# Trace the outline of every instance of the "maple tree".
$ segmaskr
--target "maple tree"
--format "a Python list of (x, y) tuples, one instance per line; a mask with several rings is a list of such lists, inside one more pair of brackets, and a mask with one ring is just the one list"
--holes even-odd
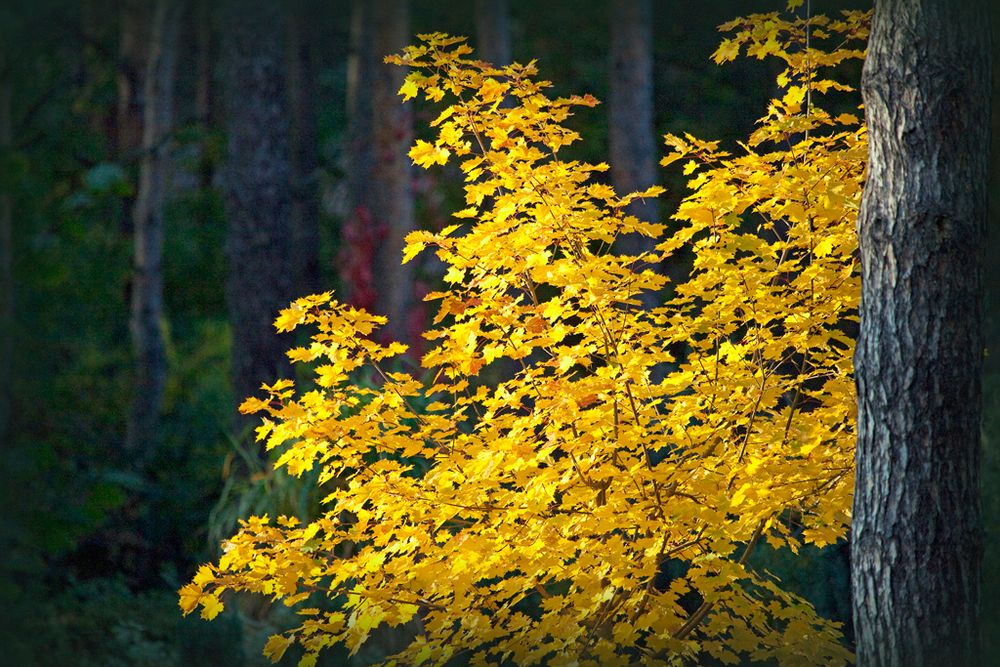
[[(243, 412), (265, 414), (257, 435), (292, 475), (320, 467), (320, 483), (340, 480), (325, 500), (327, 510), (315, 519), (251, 517), (225, 545), (219, 563), (204, 565), (179, 595), (182, 610), (217, 616), (227, 589), (263, 594), (298, 608), (302, 624), (269, 640), (264, 652), (276, 662), (294, 642), (304, 647), (306, 666), (325, 648), (341, 642), (356, 652), (376, 626), (419, 620), (422, 631), (391, 663), (443, 663), (460, 656), (477, 665), (503, 661), (592, 665), (693, 661), (706, 654), (728, 664), (744, 659), (827, 665), (850, 660), (837, 626), (748, 562), (758, 540), (795, 550), (804, 542), (822, 546), (843, 538), (850, 518), (854, 447), (853, 342), (844, 325), (856, 320), (859, 287), (854, 229), (866, 156), (864, 126), (855, 114), (830, 115), (814, 103), (821, 93), (852, 90), (828, 75), (842, 61), (862, 58), (868, 14), (847, 11), (838, 19), (760, 14), (729, 22), (715, 61), (776, 55), (786, 64), (777, 81), (783, 91), (736, 156), (694, 136), (667, 136), (665, 165), (682, 159), (690, 191), (674, 215), (677, 231), (625, 214), (631, 200), (660, 195), (661, 188), (621, 195), (593, 177), (609, 167), (560, 158), (560, 150), (580, 137), (564, 124), (576, 106), (598, 104), (591, 95), (550, 99), (533, 63), (497, 67), (471, 58), (465, 39), (434, 33), (388, 61), (411, 68), (400, 93), (448, 104), (434, 122), (435, 141), (417, 141), (409, 155), (424, 168), (460, 160), (467, 207), (454, 215), (467, 223), (410, 234), (405, 261), (430, 248), (447, 264), (447, 290), (427, 296), (438, 304), (421, 375), (390, 370), (386, 361), (407, 351), (400, 343), (380, 344), (371, 335), (385, 320), (320, 294), (298, 299), (275, 320), (279, 332), (307, 325), (316, 330), (309, 345), (288, 352), (293, 363), (315, 362), (315, 387), (298, 393), (290, 380), (279, 381), (242, 405)], [(659, 308), (641, 307), (642, 293), (663, 290), (667, 279), (648, 268), (686, 246), (694, 252), (693, 269)], [(615, 238), (629, 232), (657, 239), (656, 251), (633, 256), (611, 251)], [(519, 369), (511, 379), (486, 382), (482, 370), (499, 359), (512, 359)], [(364, 368), (382, 378), (375, 386), (354, 381)]]

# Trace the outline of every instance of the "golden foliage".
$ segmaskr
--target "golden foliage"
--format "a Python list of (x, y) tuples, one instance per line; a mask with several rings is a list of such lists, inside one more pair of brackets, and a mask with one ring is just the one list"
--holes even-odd
[[(447, 266), (448, 291), (427, 296), (438, 304), (422, 378), (382, 367), (405, 346), (376, 344), (370, 335), (384, 320), (318, 295), (297, 300), (275, 323), (280, 330), (314, 327), (311, 344), (288, 353), (293, 362), (315, 362), (316, 388), (298, 394), (287, 380), (246, 401), (242, 410), (266, 415), (257, 435), (292, 474), (321, 467), (321, 480), (344, 480), (326, 499), (328, 511), (310, 523), (253, 516), (225, 546), (225, 554), (181, 590), (181, 607), (214, 616), (225, 590), (251, 591), (295, 605), (318, 592), (337, 604), (301, 609), (302, 625), (269, 641), (266, 651), (276, 661), (293, 642), (302, 645), (309, 665), (322, 648), (342, 642), (355, 652), (376, 626), (420, 619), (422, 632), (395, 660), (400, 664), (443, 663), (462, 654), (473, 664), (683, 664), (708, 654), (723, 662), (775, 659), (784, 664), (831, 664), (850, 660), (836, 627), (747, 561), (759, 538), (796, 550), (802, 541), (825, 546), (846, 534), (853, 483), (854, 395), (851, 361), (859, 289), (854, 228), (866, 155), (864, 131), (855, 115), (831, 116), (814, 104), (822, 91), (850, 89), (823, 76), (829, 67), (863, 54), (851, 46), (866, 38), (867, 14), (848, 13), (838, 20), (757, 15), (723, 26), (734, 33), (714, 56), (720, 62), (742, 53), (783, 58), (782, 91), (737, 156), (690, 136), (667, 136), (664, 164), (683, 159), (690, 191), (674, 216), (677, 229), (647, 256), (625, 256), (609, 250), (619, 234), (636, 233), (662, 239), (666, 228), (623, 213), (632, 198), (658, 196), (660, 188), (622, 196), (592, 177), (608, 166), (561, 159), (558, 151), (580, 137), (564, 125), (575, 107), (598, 104), (591, 96), (550, 99), (533, 63), (500, 68), (472, 59), (463, 39), (433, 33), (389, 61), (412, 68), (400, 94), (449, 104), (434, 122), (436, 141), (416, 143), (410, 157), (425, 168), (457, 158), (466, 181), (461, 225), (410, 234), (407, 260), (430, 248)], [(694, 251), (694, 270), (661, 307), (645, 310), (639, 298), (645, 290), (662, 291), (667, 279), (648, 268), (683, 248)], [(480, 374), (502, 358), (520, 369), (508, 380), (486, 383)], [(382, 381), (376, 388), (351, 382), (361, 367), (375, 368)], [(843, 44), (827, 53), (814, 46), (828, 38)]]

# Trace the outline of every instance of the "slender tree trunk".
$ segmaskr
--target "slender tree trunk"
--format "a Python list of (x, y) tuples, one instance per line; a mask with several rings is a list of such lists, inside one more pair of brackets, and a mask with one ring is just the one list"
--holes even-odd
[[(0, 183), (0, 447), (6, 446), (10, 441), (12, 434), (12, 396), (13, 328), (14, 317), (13, 264), (12, 203), (9, 190), (10, 182)], [(0, 46), (0, 156), (4, 156), (11, 146), (12, 140), (11, 102), (12, 98), (5, 44)]]
[(320, 235), (319, 230), (318, 147), (316, 107), (314, 37), (307, 5), (300, 1), (291, 4), (288, 26), (288, 93), (291, 116), (290, 131), (292, 186), (293, 265), (295, 270), (295, 289), (298, 296), (320, 291), (321, 281), (319, 258)]
[[(228, 226), (226, 246), (228, 265), (226, 292), (232, 330), (232, 375), (237, 402), (259, 392), (260, 385), (290, 374), (285, 351), (288, 342), (276, 334), (272, 324), (279, 311), (293, 299), (291, 272), (291, 175), (288, 114), (284, 82), (286, 22), (282, 3), (230, 1), (222, 6), (224, 76), (226, 80), (225, 121), (227, 154), (222, 181)], [(239, 424), (241, 432), (256, 421), (243, 418)]]
[(117, 82), (118, 94), (116, 115), (117, 121), (116, 153), (124, 157), (133, 157), (142, 144), (143, 130), (143, 111), (145, 71), (148, 53), (149, 30), (152, 23), (153, 4), (147, 0), (123, 0), (120, 9), (120, 40)]
[(859, 220), (862, 279), (861, 326), (855, 361), (858, 390), (858, 446), (852, 537), (852, 577), (859, 666), (977, 665), (981, 539), (979, 486), (982, 253), (986, 218), (990, 79), (989, 24), (984, 1), (882, 0), (876, 6), (862, 84), (869, 134), (869, 170)]
[(130, 323), (134, 360), (133, 394), (126, 432), (126, 447), (129, 452), (147, 455), (154, 449), (159, 430), (160, 409), (167, 376), (167, 363), (163, 327), (164, 314), (162, 273), (164, 212), (168, 181), (170, 143), (169, 139), (173, 118), (178, 33), (182, 0), (158, 0), (154, 8), (145, 70), (142, 149), (139, 184), (134, 210), (134, 249)]
[(217, 45), (214, 30), (214, 0), (195, 0), (191, 16), (193, 23), (195, 58), (195, 97), (194, 101), (195, 117), (202, 133), (200, 144), (196, 147), (197, 153), (197, 186), (203, 192), (208, 190), (213, 186), (218, 159), (217, 151), (213, 150), (210, 132), (219, 126), (215, 89), (215, 69)]
[(412, 107), (396, 95), (406, 75), (404, 68), (382, 63), (383, 56), (401, 51), (409, 42), (409, 3), (396, 0), (373, 0), (372, 5), (376, 66), (373, 78), (373, 99), (375, 155), (374, 177), (372, 182), (374, 222), (381, 235), (375, 259), (375, 273), (377, 284), (375, 311), (389, 318), (384, 331), (388, 338), (405, 342), (415, 338), (410, 319), (414, 298), (414, 278), (412, 264), (402, 265), (402, 255), (406, 235), (414, 229), (414, 206), (412, 188), (411, 162), (408, 153), (413, 141)]
[(338, 277), (345, 293), (344, 300), (359, 308), (374, 310), (375, 300), (374, 259), (378, 241), (373, 219), (372, 191), (374, 155), (372, 96), (372, 81), (376, 66), (374, 54), (373, 21), (370, 0), (353, 0), (351, 20), (347, 89), (347, 106), (348, 126), (344, 168), (347, 194), (346, 218), (341, 228), (341, 250), (337, 259)]
[(510, 64), (512, 60), (509, 7), (509, 0), (476, 0), (475, 9), (475, 19), (478, 57), (495, 65), (504, 66)]
[(206, 126), (211, 126), (213, 119), (214, 100), (213, 95), (213, 80), (214, 60), (212, 26), (212, 5), (211, 0), (196, 0), (193, 13), (196, 55), (195, 72), (195, 115), (198, 122)]
[[(145, 68), (147, 64), (149, 31), (153, 21), (152, 14), (153, 4), (147, 0), (122, 0), (119, 9), (120, 26), (119, 57), (117, 69), (117, 100), (115, 118), (115, 139), (112, 152), (118, 159), (127, 164), (136, 158), (142, 146)], [(135, 196), (125, 195), (122, 202), (121, 232), (126, 236), (130, 236), (134, 229)]]
[[(653, 95), (652, 0), (610, 0), (610, 28), (611, 32), (609, 98), (609, 146), (612, 182), (618, 192), (624, 194), (645, 189), (657, 183), (657, 146), (654, 126)], [(616, 241), (616, 249), (622, 253), (634, 255), (653, 250), (656, 241), (639, 235), (627, 235)], [(635, 200), (627, 209), (627, 213), (647, 222), (658, 222), (659, 212), (656, 199)], [(657, 299), (647, 295), (647, 306), (653, 306)]]

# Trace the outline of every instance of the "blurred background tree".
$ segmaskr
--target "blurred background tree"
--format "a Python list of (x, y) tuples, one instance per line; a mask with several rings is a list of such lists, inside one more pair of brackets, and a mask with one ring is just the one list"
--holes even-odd
[[(720, 39), (715, 26), (740, 14), (782, 9), (781, 0), (722, 0), (707, 4), (602, 0), (478, 0), (215, 2), (208, 0), (10, 0), (0, 5), (0, 500), (5, 516), (0, 525), (0, 639), (9, 665), (241, 664), (247, 616), (232, 610), (224, 623), (207, 624), (178, 614), (175, 591), (244, 515), (269, 511), (306, 516), (317, 500), (265, 462), (233, 407), (249, 393), (285, 373), (283, 341), (269, 327), (278, 307), (308, 291), (334, 289), (355, 303), (397, 316), (396, 337), (413, 340), (423, 325), (420, 297), (441, 279), (434, 262), (398, 267), (398, 238), (409, 229), (442, 227), (461, 205), (460, 176), (416, 174), (403, 156), (415, 130), (434, 118), (425, 106), (397, 102), (398, 73), (380, 60), (422, 31), (470, 35), (487, 59), (537, 60), (558, 94), (589, 92), (609, 103), (580, 112), (571, 122), (590, 139), (567, 150), (586, 160), (611, 162), (615, 180), (633, 178), (615, 156), (620, 141), (649, 141), (658, 160), (662, 134), (689, 132), (729, 144), (747, 134), (774, 91), (775, 63), (741, 61), (720, 68), (708, 59)], [(987, 553), (983, 616), (987, 644), (1000, 638), (1000, 453), (1000, 363), (994, 353), (987, 361), (984, 427)], [(840, 543), (793, 564), (763, 548), (756, 557), (831, 618), (851, 622), (845, 549)], [(651, 216), (667, 217), (684, 190), (678, 175), (654, 168), (633, 177), (657, 180), (669, 190)], [(990, 275), (989, 348), (1000, 348), (1000, 274)], [(812, 8), (826, 13), (867, 3), (830, 0)], [(627, 51), (646, 47), (649, 65)], [(282, 624), (280, 611), (266, 611), (269, 624)], [(377, 645), (355, 662), (379, 657)], [(162, 288), (146, 280), (158, 268)], [(992, 230), (1000, 224), (994, 195)]]

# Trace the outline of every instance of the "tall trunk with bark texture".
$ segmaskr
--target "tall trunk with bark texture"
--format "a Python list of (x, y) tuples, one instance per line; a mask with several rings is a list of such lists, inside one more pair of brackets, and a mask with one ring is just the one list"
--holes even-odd
[(477, 44), (477, 57), (498, 66), (504, 66), (511, 63), (512, 57), (509, 10), (509, 0), (476, 0), (475, 11), (476, 36)]
[(862, 82), (869, 134), (869, 170), (859, 220), (862, 279), (861, 324), (855, 360), (858, 394), (858, 448), (852, 536), (852, 578), (858, 666), (976, 665), (977, 660), (981, 539), (979, 485), (982, 256), (987, 209), (990, 74), (989, 25), (984, 0), (883, 0), (876, 7)]
[(134, 247), (130, 323), (134, 361), (133, 393), (126, 431), (126, 449), (145, 458), (155, 449), (161, 406), (167, 375), (166, 351), (162, 325), (164, 317), (162, 261), (165, 200), (168, 186), (169, 135), (173, 118), (178, 32), (183, 0), (158, 0), (153, 11), (147, 62), (145, 67), (142, 152), (138, 190), (134, 210)]
[[(610, 0), (609, 24), (611, 32), (609, 98), (609, 147), (612, 183), (618, 192), (624, 194), (648, 188), (657, 183), (657, 146), (654, 127), (653, 90), (652, 11), (651, 0)], [(617, 251), (629, 254), (639, 254), (653, 249), (656, 241), (637, 235), (629, 235), (617, 240)], [(655, 199), (635, 200), (627, 209), (627, 213), (647, 222), (658, 222), (659, 214), (658, 204)]]
[(346, 217), (341, 229), (341, 250), (337, 258), (337, 269), (345, 301), (357, 307), (373, 311), (375, 302), (374, 257), (378, 242), (374, 228), (371, 184), (373, 177), (374, 149), (372, 104), (372, 81), (376, 65), (374, 56), (372, 11), (368, 0), (353, 0), (352, 5), (346, 100), (348, 122), (347, 141), (344, 153), (344, 164), (346, 195)]
[(321, 280), (319, 260), (320, 235), (319, 230), (318, 151), (316, 106), (314, 36), (311, 17), (304, 1), (290, 3), (288, 30), (288, 93), (290, 113), (290, 135), (292, 178), (292, 226), (293, 230), (292, 259), (295, 275), (295, 292), (299, 296), (319, 292)]
[[(8, 444), (13, 433), (12, 424), (12, 381), (14, 304), (13, 299), (13, 219), (12, 203), (8, 183), (0, 183), (0, 449)], [(11, 103), (12, 97), (9, 76), (9, 63), (4, 45), (0, 49), (0, 159), (10, 149), (12, 141)]]
[[(984, 361), (983, 380), (983, 455), (982, 470), (984, 539), (982, 605), (981, 611), (983, 647), (983, 662), (997, 663), (1000, 659), (1000, 494), (988, 491), (1000, 481), (1000, 385), (1000, 262), (994, 260), (985, 262), (984, 280), (987, 293), (985, 315), (985, 337), (984, 346), (987, 351)], [(1000, 11), (992, 11), (993, 58), (992, 113), (989, 220), (985, 253), (987, 258), (1000, 258), (1000, 67), (994, 63), (1000, 62)]]
[[(275, 316), (293, 299), (291, 260), (291, 176), (288, 111), (285, 93), (285, 19), (282, 2), (240, 2), (233, 0), (222, 5), (222, 54), (226, 96), (224, 124), (227, 138), (227, 155), (223, 169), (222, 184), (228, 225), (226, 247), (228, 266), (226, 293), (232, 331), (232, 374), (236, 401), (257, 393), (262, 382), (270, 383), (290, 373), (285, 351), (288, 342), (277, 335), (272, 325)], [(256, 422), (243, 417), (239, 424), (241, 431)]]
[(383, 56), (401, 51), (409, 42), (409, 3), (396, 0), (374, 0), (371, 5), (373, 13), (375, 68), (373, 75), (374, 170), (372, 183), (374, 223), (380, 237), (375, 258), (376, 297), (375, 311), (390, 318), (383, 331), (389, 338), (405, 342), (414, 338), (410, 319), (414, 297), (414, 278), (412, 264), (402, 265), (402, 255), (406, 235), (414, 229), (414, 206), (412, 188), (411, 161), (408, 155), (413, 139), (412, 107), (396, 95), (406, 75), (405, 68), (382, 63)]

